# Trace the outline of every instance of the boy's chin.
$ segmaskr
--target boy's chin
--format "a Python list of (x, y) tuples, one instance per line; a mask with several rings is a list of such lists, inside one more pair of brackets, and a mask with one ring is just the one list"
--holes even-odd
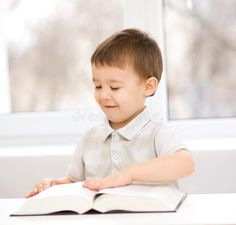
[(123, 127), (129, 123), (130, 121), (129, 119), (125, 120), (126, 119), (123, 119), (119, 118), (121, 119), (115, 118), (117, 119), (109, 119), (109, 123), (112, 128), (115, 129), (119, 129)]

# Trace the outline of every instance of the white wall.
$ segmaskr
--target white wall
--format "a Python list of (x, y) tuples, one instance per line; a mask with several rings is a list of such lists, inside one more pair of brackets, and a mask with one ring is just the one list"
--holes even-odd
[[(44, 155), (29, 155), (25, 154), (20, 156), (8, 154), (0, 156), (0, 198), (10, 198), (23, 197), (26, 192), (31, 190), (32, 186), (44, 178), (51, 177), (59, 177), (64, 176), (67, 166), (70, 162), (72, 150), (71, 146), (62, 153), (58, 154), (46, 152)], [(215, 193), (236, 192), (236, 178), (235, 174), (236, 168), (236, 150), (198, 151), (196, 150), (192, 153), (196, 163), (196, 170), (192, 176), (180, 180), (180, 188), (184, 191), (190, 193)]]

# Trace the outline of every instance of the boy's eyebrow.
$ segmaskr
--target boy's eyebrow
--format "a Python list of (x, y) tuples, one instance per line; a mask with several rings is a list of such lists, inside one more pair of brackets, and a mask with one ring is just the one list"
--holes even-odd
[[(124, 81), (120, 80), (112, 79), (107, 81), (110, 83), (121, 83)], [(91, 80), (94, 82), (98, 82), (100, 81), (94, 78)]]

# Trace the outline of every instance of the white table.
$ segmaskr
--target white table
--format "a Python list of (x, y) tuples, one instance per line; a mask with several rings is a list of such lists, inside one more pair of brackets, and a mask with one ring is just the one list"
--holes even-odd
[(45, 224), (56, 225), (70, 225), (74, 224), (79, 225), (141, 225), (175, 224), (195, 225), (198, 224), (220, 224), (224, 225), (231, 224), (236, 224), (236, 193), (230, 193), (226, 194), (195, 194), (189, 195), (177, 213), (137, 213), (115, 214), (102, 214), (68, 215), (33, 216), (23, 217), (10, 217), (9, 214), (13, 213), (18, 206), (22, 203), (22, 199), (0, 199), (0, 225), (41, 225)]

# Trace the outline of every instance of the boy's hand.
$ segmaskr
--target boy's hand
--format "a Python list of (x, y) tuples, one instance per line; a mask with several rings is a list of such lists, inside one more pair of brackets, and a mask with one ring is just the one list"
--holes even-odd
[(27, 193), (25, 197), (28, 198), (32, 197), (37, 194), (50, 187), (54, 185), (70, 183), (72, 183), (72, 181), (66, 178), (60, 178), (52, 179), (48, 178), (43, 180), (38, 184), (29, 192)]
[(83, 187), (87, 188), (91, 190), (101, 190), (101, 189), (117, 187), (121, 186), (125, 186), (132, 183), (132, 181), (130, 173), (127, 171), (123, 170), (104, 178), (87, 180), (84, 181)]

